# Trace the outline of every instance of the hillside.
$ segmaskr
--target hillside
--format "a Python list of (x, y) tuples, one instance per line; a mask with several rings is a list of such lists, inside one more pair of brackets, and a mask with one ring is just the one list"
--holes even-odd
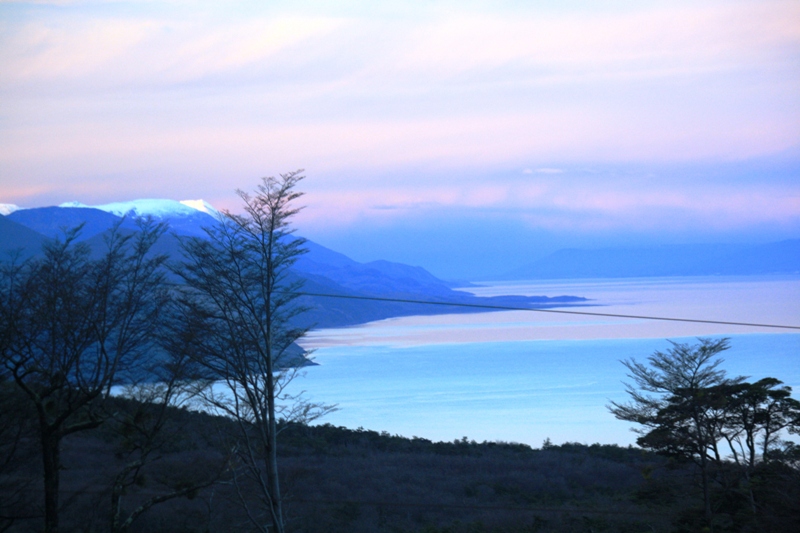
[[(702, 530), (698, 470), (692, 463), (673, 460), (635, 447), (573, 443), (554, 445), (548, 440), (538, 449), (523, 444), (471, 441), (466, 437), (448, 443), (367, 430), (320, 425), (287, 424), (281, 431), (279, 453), (288, 531), (299, 533), (369, 533), (377, 531), (435, 533), (484, 533), (594, 531), (644, 532), (697, 531)], [(208, 531), (254, 531), (239, 498), (255, 504), (256, 494), (244, 476), (234, 481), (228, 438), (237, 430), (230, 419), (181, 408), (169, 408), (158, 442), (163, 443), (127, 487), (122, 501), (124, 517), (149, 498), (161, 496), (188, 484), (212, 484), (153, 506), (134, 521), (129, 532)], [(111, 480), (137, 455), (130, 450), (130, 435), (112, 422), (65, 438), (62, 457), (63, 530), (109, 531)], [(729, 531), (796, 531), (800, 510), (797, 506), (797, 469), (760, 468), (754, 490), (762, 515), (761, 529), (753, 527), (739, 500), (719, 500), (716, 512)], [(0, 465), (0, 531), (41, 531), (41, 466), (34, 446), (1, 448), (12, 460)], [(34, 438), (34, 429), (24, 408), (0, 412), (0, 418), (11, 437)], [(147, 405), (114, 397), (114, 416), (120, 419), (147, 411)], [(0, 405), (14, 405), (15, 397), (6, 389), (0, 389)]]
[(26, 258), (36, 254), (41, 248), (42, 243), (46, 240), (45, 236), (23, 225), (13, 221), (4, 216), (0, 216), (0, 260), (7, 261), (11, 259), (14, 255), (18, 253), (20, 258)]
[[(509, 296), (482, 298), (454, 289), (456, 284), (440, 280), (421, 267), (386, 261), (358, 262), (309, 240), (306, 244), (307, 253), (299, 257), (293, 268), (293, 277), (304, 280), (304, 291), (314, 295), (302, 296), (298, 302), (309, 309), (299, 319), (303, 326), (315, 328), (339, 327), (399, 316), (472, 312), (482, 310), (466, 307), (362, 299), (369, 298), (443, 302), (462, 304), (538, 308), (558, 306), (580, 305), (586, 300), (576, 296)], [(165, 200), (146, 200), (92, 207), (72, 203), (62, 206), (15, 210), (10, 215), (0, 218), (0, 254), (24, 245), (29, 256), (47, 239), (63, 235), (65, 229), (82, 226), (78, 240), (86, 243), (96, 255), (103, 253), (106, 233), (121, 220), (120, 215), (130, 211), (141, 216), (150, 216), (169, 225), (169, 231), (154, 245), (154, 252), (168, 255), (174, 263), (181, 259), (180, 240), (188, 238), (204, 238), (204, 229), (218, 223), (205, 203), (198, 201), (202, 210), (180, 202)], [(121, 221), (123, 231), (136, 231), (132, 215)], [(333, 298), (318, 295), (336, 295), (348, 298)]]
[[(312, 533), (394, 531), (398, 532), (569, 531), (587, 524), (641, 532), (644, 523), (659, 524), (658, 531), (666, 531), (670, 513), (686, 509), (685, 496), (677, 495), (676, 485), (691, 469), (665, 470), (666, 460), (638, 449), (613, 446), (567, 444), (536, 449), (520, 444), (470, 441), (436, 442), (358, 429), (293, 424), (284, 427), (280, 439), (279, 455), (289, 531)], [(133, 522), (130, 532), (205, 531), (254, 531), (236, 493), (238, 487), (252, 505), (257, 497), (245, 476), (233, 480), (236, 463), (230, 459), (230, 439), (237, 429), (230, 419), (185, 409), (169, 408), (156, 450), (126, 489), (122, 504), (124, 517), (147, 499), (165, 494), (187, 484), (210, 485), (152, 507)], [(62, 453), (63, 531), (88, 530), (109, 531), (111, 481), (138, 455), (130, 450), (130, 437), (115, 420), (149, 412), (146, 405), (119, 398), (112, 399), (115, 418), (100, 427), (66, 437)], [(17, 433), (5, 435), (0, 447), (13, 461), (0, 464), (0, 530), (33, 531), (42, 529), (40, 462), (34, 446), (5, 447)], [(34, 427), (17, 411), (0, 413), (0, 421), (34, 443)], [(14, 404), (16, 398), (0, 388), (0, 405)], [(646, 479), (641, 471), (655, 472)]]

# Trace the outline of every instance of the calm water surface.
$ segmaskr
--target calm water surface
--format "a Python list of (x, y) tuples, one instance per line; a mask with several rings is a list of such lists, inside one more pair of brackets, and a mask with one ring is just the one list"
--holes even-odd
[[(604, 407), (611, 400), (624, 400), (625, 369), (618, 360), (632, 357), (643, 360), (654, 351), (669, 349), (669, 341), (694, 342), (696, 337), (730, 337), (732, 348), (723, 354), (728, 374), (758, 377), (775, 376), (800, 391), (800, 331), (516, 311), (395, 318), (353, 327), (314, 331), (303, 342), (304, 347), (315, 349), (316, 366), (294, 384), (296, 390), (305, 390), (309, 399), (339, 405), (340, 410), (320, 421), (354, 428), (358, 427), (437, 440), (451, 440), (465, 436), (471, 439), (514, 441), (539, 446), (546, 437), (556, 442), (572, 441), (628, 444), (636, 440), (628, 425), (613, 418)], [(800, 278), (747, 278), (663, 278), (481, 284), (469, 290), (483, 296), (510, 294), (557, 296), (567, 294), (590, 298), (592, 307), (571, 310), (791, 325), (800, 325)]]

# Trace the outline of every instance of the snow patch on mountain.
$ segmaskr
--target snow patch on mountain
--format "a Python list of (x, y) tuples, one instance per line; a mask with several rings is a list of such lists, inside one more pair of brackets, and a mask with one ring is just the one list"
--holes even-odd
[(25, 208), (18, 206), (14, 204), (8, 204), (0, 203), (0, 215), (6, 216), (14, 212)]
[(216, 217), (219, 213), (212, 205), (205, 201), (201, 199), (195, 200), (184, 200), (180, 201), (180, 203), (189, 207)]
[(95, 208), (118, 216), (122, 216), (130, 213), (136, 216), (152, 216), (158, 218), (188, 216), (201, 212), (214, 216), (219, 212), (203, 199), (178, 201), (165, 199), (139, 199), (125, 202), (116, 202), (107, 204), (90, 206), (79, 202), (67, 202), (59, 205), (59, 207), (86, 208)]
[(117, 202), (95, 206), (96, 208), (116, 215), (121, 216), (131, 213), (137, 216), (145, 216), (150, 215), (158, 218), (173, 216), (186, 216), (192, 214), (198, 210), (173, 200), (157, 199), (141, 199), (125, 202)]

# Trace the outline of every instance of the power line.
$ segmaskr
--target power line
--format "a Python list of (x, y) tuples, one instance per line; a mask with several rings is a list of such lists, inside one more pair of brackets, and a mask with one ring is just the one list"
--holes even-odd
[(560, 314), (639, 319), (664, 321), (738, 326), (766, 328), (774, 328), (796, 330), (800, 330), (800, 326), (742, 322), (667, 317), (647, 315), (636, 315), (582, 311), (548, 309), (480, 304), (420, 300), (396, 298), (314, 293), (300, 291), (291, 293), (302, 296), (323, 297), (344, 299), (416, 304), (471, 308), (492, 310), (521, 311)]

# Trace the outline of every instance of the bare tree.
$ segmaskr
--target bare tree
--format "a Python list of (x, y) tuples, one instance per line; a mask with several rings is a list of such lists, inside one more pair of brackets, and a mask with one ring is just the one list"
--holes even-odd
[[(215, 407), (236, 421), (240, 431), (236, 450), (242, 469), (233, 471), (249, 519), (259, 530), (281, 533), (285, 530), (277, 461), (277, 440), (280, 419), (312, 419), (324, 413), (326, 408), (288, 395), (286, 386), (296, 374), (305, 357), (295, 342), (307, 332), (305, 328), (295, 326), (291, 320), (304, 310), (295, 300), (302, 281), (289, 269), (304, 251), (304, 240), (293, 235), (289, 220), (301, 209), (293, 205), (301, 194), (294, 189), (303, 177), (298, 171), (276, 177), (264, 178), (253, 195), (237, 190), (244, 203), (244, 215), (225, 212), (216, 226), (206, 229), (207, 239), (194, 238), (183, 241), (183, 252), (186, 259), (176, 270), (185, 283), (183, 302), (186, 329), (199, 332), (196, 342), (196, 355), (208, 371), (208, 376), (225, 383), (224, 391), (208, 395), (207, 400)], [(259, 495), (261, 506), (251, 506), (242, 488), (245, 481), (251, 484), (246, 490)]]
[(63, 238), (45, 243), (42, 256), (21, 265), (8, 265), (0, 274), (2, 330), (2, 371), (22, 392), (35, 410), (43, 464), (45, 511), (45, 532), (56, 532), (59, 528), (60, 441), (68, 435), (100, 426), (106, 416), (102, 405), (113, 385), (126, 376), (132, 375), (152, 344), (152, 330), (164, 299), (162, 265), (166, 258), (149, 254), (152, 246), (165, 228), (148, 220), (140, 222), (140, 231), (135, 234), (123, 233), (118, 225), (107, 235), (105, 252), (94, 260), (87, 245), (76, 242), (80, 228), (67, 232)]

